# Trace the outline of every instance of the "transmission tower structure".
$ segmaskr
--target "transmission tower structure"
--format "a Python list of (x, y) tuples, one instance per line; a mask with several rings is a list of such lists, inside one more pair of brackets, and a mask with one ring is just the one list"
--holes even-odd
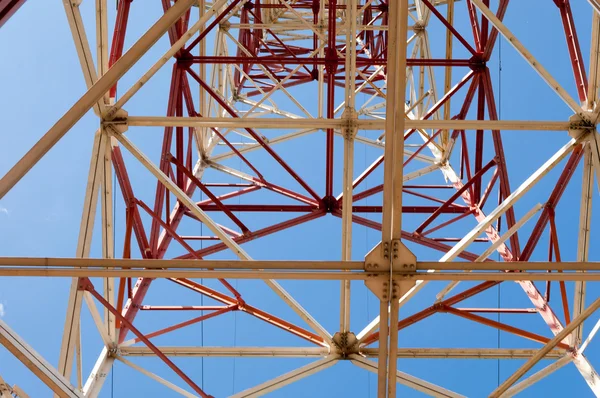
[[(85, 199), (74, 257), (0, 257), (1, 278), (59, 277), (71, 279), (62, 341), (56, 342), (57, 364), (48, 362), (4, 321), (0, 320), (0, 342), (58, 397), (122, 396), (134, 385), (151, 385), (164, 395), (254, 397), (277, 391), (281, 396), (353, 396), (365, 378), (352, 380), (348, 368), (370, 371), (373, 377), (372, 397), (412, 396), (415, 390), (435, 397), (512, 396), (528, 388), (540, 395), (552, 388), (581, 388), (582, 394), (600, 396), (600, 380), (592, 361), (600, 356), (587, 349), (598, 328), (600, 253), (593, 243), (592, 204), (600, 188), (600, 138), (596, 130), (599, 113), (600, 3), (596, 0), (576, 2), (587, 21), (577, 21), (569, 0), (514, 2), (508, 0), (62, 0), (88, 90), (41, 136), (38, 132), (20, 132), (42, 138), (12, 167), (1, 171), (0, 198), (10, 191), (90, 111), (99, 119), (97, 131), (78, 131), (93, 140), (87, 185), (78, 188)], [(530, 94), (530, 112), (524, 118), (501, 119), (500, 76), (506, 82), (534, 74), (546, 88), (529, 94), (527, 86), (504, 95), (511, 102)], [(214, 358), (244, 358), (254, 363), (234, 390), (228, 374), (207, 375)], [(522, 30), (523, 9), (554, 14), (540, 29)], [(497, 68), (502, 44), (505, 52), (524, 59), (518, 66), (523, 70), (503, 75)], [(28, 380), (7, 380), (22, 387), (12, 387), (0, 378), (0, 397), (26, 396)], [(0, 1), (0, 27), (23, 11), (15, 12), (25, 1)], [(539, 48), (527, 45), (546, 34), (561, 32), (562, 40), (553, 42), (541, 59)], [(322, 371), (331, 376), (295, 390), (294, 382)], [(476, 366), (494, 373), (486, 382), (475, 380)], [(112, 382), (118, 367), (128, 388), (119, 393), (119, 384)], [(562, 99), (560, 112), (534, 112)], [(440, 371), (411, 372), (415, 362)], [(496, 380), (496, 362), (511, 371)], [(268, 362), (302, 364), (291, 371)], [(232, 344), (221, 335), (244, 335)], [(153, 22), (143, 16), (161, 11)], [(212, 330), (214, 346), (203, 337)], [(547, 390), (534, 390), (543, 378)], [(23, 7), (34, 7), (42, 2), (30, 0)]]

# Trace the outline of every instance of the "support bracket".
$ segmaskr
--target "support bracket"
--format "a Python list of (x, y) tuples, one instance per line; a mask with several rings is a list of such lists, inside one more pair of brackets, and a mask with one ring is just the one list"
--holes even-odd
[(332, 342), (334, 343), (336, 351), (340, 355), (340, 359), (349, 359), (349, 356), (353, 354), (359, 354), (359, 341), (355, 334), (351, 332), (336, 332), (332, 338)]
[[(397, 277), (392, 277), (392, 272), (399, 272), (412, 273), (416, 272), (417, 258), (399, 239), (394, 239), (390, 242), (381, 242), (370, 251), (365, 258), (365, 272), (378, 272), (375, 274), (369, 274), (369, 278), (365, 281), (365, 285), (381, 300), (386, 301), (393, 299), (398, 299), (416, 283), (412, 280), (403, 280)], [(389, 276), (381, 273), (389, 270)]]
[(344, 137), (350, 140), (354, 139), (358, 132), (358, 113), (354, 108), (346, 106), (341, 116), (341, 120), (344, 120), (345, 125), (342, 130)]
[(112, 115), (108, 114), (104, 115), (102, 121), (102, 125), (112, 127), (116, 131), (120, 133), (125, 133), (128, 129), (128, 112), (123, 109), (119, 109)]
[(569, 129), (568, 133), (572, 138), (577, 139), (595, 130), (595, 125), (591, 122), (592, 118), (591, 111), (588, 116), (589, 117), (584, 118), (578, 114), (572, 115), (569, 119)]

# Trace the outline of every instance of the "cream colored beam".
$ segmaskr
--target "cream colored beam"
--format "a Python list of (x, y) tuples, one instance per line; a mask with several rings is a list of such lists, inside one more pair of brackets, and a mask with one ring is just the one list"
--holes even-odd
[[(381, 298), (379, 304), (379, 317), (380, 321), (379, 334), (379, 339), (378, 364), (376, 370), (373, 372), (377, 374), (377, 398), (385, 398), (387, 395), (388, 360), (389, 348), (389, 303)], [(386, 276), (384, 275), (381, 280), (387, 280)]]
[[(263, 357), (267, 358), (276, 357), (286, 358), (299, 357), (308, 358), (313, 357), (317, 358), (329, 355), (329, 349), (324, 347), (199, 347), (159, 346), (160, 351), (167, 356), (188, 357)], [(397, 358), (430, 359), (489, 359), (493, 360), (500, 359), (528, 359), (538, 352), (534, 349), (503, 348), (499, 349), (467, 348), (402, 348), (397, 350)], [(119, 350), (122, 356), (155, 356), (155, 353), (145, 346), (133, 347), (119, 346)], [(543, 359), (560, 359), (568, 353), (563, 349), (555, 349), (547, 354)], [(372, 358), (378, 357), (379, 348), (362, 348), (359, 354)]]
[(31, 257), (0, 257), (0, 269), (5, 266), (22, 267), (41, 267), (45, 268), (62, 267), (77, 267), (88, 268), (92, 267), (111, 268), (133, 268), (160, 269), (164, 268), (183, 269), (246, 269), (250, 270), (273, 269), (328, 270), (364, 270), (364, 261), (304, 261), (292, 260), (288, 261), (240, 260), (190, 260), (168, 259), (122, 259), (78, 258), (53, 258)]
[[(329, 356), (330, 350), (325, 347), (205, 347), (184, 347), (162, 346), (157, 348), (159, 348), (162, 353), (168, 356), (187, 357), (263, 357), (267, 358), (276, 357), (288, 358), (299, 357), (307, 358), (311, 357), (315, 357), (319, 358)], [(155, 353), (147, 347), (141, 346), (137, 347), (119, 347), (121, 355), (126, 356), (155, 356)]]
[(576, 318), (571, 321), (562, 331), (554, 336), (543, 348), (539, 350), (537, 354), (530, 359), (506, 380), (495, 390), (490, 395), (490, 397), (499, 397), (504, 393), (517, 381), (534, 366), (542, 358), (571, 333), (586, 319), (594, 313), (600, 306), (600, 298), (598, 298)]
[[(464, 396), (438, 386), (413, 376), (407, 374), (403, 372), (397, 371), (395, 375), (395, 382), (399, 383), (430, 396), (437, 397), (443, 397), (462, 398)], [(375, 373), (377, 373), (378, 364), (353, 353), (350, 357), (352, 363), (359, 367)]]
[[(590, 42), (590, 52), (589, 75), (587, 91), (587, 109), (590, 111), (594, 111), (597, 104), (599, 94), (600, 82), (600, 16), (599, 11), (593, 13), (592, 20), (592, 32)], [(599, 0), (591, 0), (595, 2)]]
[(596, 178), (596, 182), (598, 193), (600, 193), (600, 133), (594, 131), (590, 136), (590, 141), (589, 139), (592, 164), (595, 171)]
[[(133, 144), (125, 135), (118, 132), (111, 127), (113, 136), (145, 167), (202, 222), (241, 260), (246, 261), (251, 260), (251, 257), (217, 224), (190, 198), (169, 178), (137, 148)], [(287, 292), (273, 278), (269, 278), (264, 281), (277, 295), (320, 335), (328, 342), (332, 336)]]
[[(429, 359), (493, 359), (528, 359), (537, 353), (537, 350), (531, 349), (490, 349), (476, 348), (472, 349), (464, 348), (402, 348), (397, 350), (397, 354), (398, 358)], [(362, 348), (359, 354), (369, 357), (377, 357), (379, 350), (378, 348)], [(543, 359), (557, 359), (562, 357), (567, 353), (566, 350), (553, 350)]]
[[(406, 89), (406, 68), (408, 0), (398, 0), (389, 4), (388, 41), (387, 46), (386, 107), (383, 188), (383, 200), (381, 238), (382, 250), (385, 245), (391, 245), (393, 240), (401, 240), (402, 226), (402, 198), (404, 150), (404, 131), (406, 127), (405, 103)], [(396, 397), (396, 383), (398, 335), (398, 330), (395, 326), (398, 319), (399, 305), (394, 295), (390, 294), (384, 299), (380, 296), (380, 351), (378, 359), (378, 398)], [(391, 288), (392, 280), (392, 263), (390, 259), (387, 281)]]
[[(107, 136), (99, 129), (95, 135), (89, 169), (81, 221), (76, 252), (76, 257), (89, 257), (98, 199), (98, 191), (101, 184), (103, 161), (106, 140)], [(71, 282), (66, 314), (65, 323), (59, 356), (58, 371), (69, 380), (72, 370), (72, 363), (75, 347), (80, 344), (80, 330), (79, 332), (81, 306), (84, 293), (78, 289), (78, 278), (74, 277)], [(78, 378), (81, 376), (78, 371)]]
[(197, 0), (180, 0), (175, 3), (112, 67), (109, 71), (96, 82), (55, 124), (10, 170), (0, 181), (0, 199), (63, 137), (85, 114), (91, 107), (101, 99), (104, 95), (156, 42)]
[(24, 392), (18, 385), (14, 385), (13, 388), (13, 389), (14, 394), (15, 392), (16, 398), (30, 398), (29, 395)]
[(81, 398), (82, 396), (66, 379), (19, 336), (3, 321), (0, 318), (0, 343), (4, 346), (21, 362), (55, 393), (62, 397), (71, 398)]
[[(79, 8), (80, 2), (71, 0), (63, 0), (63, 3), (75, 46), (78, 56), (86, 85), (88, 89), (94, 85), (98, 78), (97, 71), (95, 67), (90, 47), (85, 30), (84, 25)], [(101, 115), (105, 108), (104, 102), (100, 101), (94, 104), (94, 111), (97, 115)]]
[[(357, 43), (356, 39), (357, 25), (357, 0), (348, 0), (345, 13), (346, 41), (345, 67), (346, 71), (344, 103), (345, 101), (345, 109), (342, 117), (348, 120), (349, 126), (341, 130), (344, 136), (344, 160), (342, 189), (344, 196), (342, 211), (342, 243), (341, 256), (343, 261), (349, 261), (352, 257), (352, 205), (354, 162), (354, 140), (357, 130), (350, 125), (356, 118), (355, 100), (356, 72), (356, 51)], [(340, 332), (349, 332), (351, 310), (350, 306), (351, 292), (351, 286), (350, 281), (342, 281), (340, 287)]]
[(108, 377), (115, 359), (114, 357), (110, 356), (107, 347), (104, 347), (99, 356), (83, 388), (83, 393), (86, 398), (96, 398), (99, 394), (104, 383)]
[[(174, 117), (152, 116), (129, 116), (126, 121), (129, 126), (156, 127), (172, 126), (177, 127), (199, 127), (229, 129), (246, 128), (281, 129), (284, 122), (287, 129), (326, 129), (330, 128), (339, 129), (347, 126), (347, 121), (343, 119), (328, 119), (324, 118), (304, 119), (276, 118), (241, 118), (219, 117)], [(433, 120), (405, 119), (405, 129), (425, 129), (479, 130), (541, 131), (569, 131), (570, 122), (543, 121), (477, 120)], [(354, 122), (358, 130), (383, 130), (385, 126), (385, 120), (372, 120), (360, 119)], [(125, 123), (119, 121), (114, 123)], [(109, 124), (113, 122), (105, 122)]]
[(218, 0), (206, 12), (191, 28), (182, 35), (160, 59), (126, 92), (118, 100), (106, 113), (108, 118), (112, 118), (116, 113), (120, 109), (164, 66), (168, 62), (173, 59), (173, 56), (184, 46), (186, 42), (196, 34), (208, 20), (217, 14), (222, 6), (226, 4), (228, 0)]
[[(109, 70), (109, 40), (108, 17), (108, 11), (107, 0), (96, 0), (96, 31), (97, 69), (100, 76), (104, 75)], [(109, 102), (108, 92), (105, 98), (105, 103)]]
[[(579, 226), (577, 248), (577, 260), (581, 262), (587, 262), (589, 256), (593, 192), (594, 176), (594, 172), (590, 145), (585, 145), (583, 149), (584, 151), (582, 169), (582, 186), (580, 206)], [(584, 310), (586, 294), (586, 280), (575, 282), (572, 316), (576, 317)], [(574, 332), (572, 337), (573, 345), (578, 346), (582, 343), (583, 327), (579, 326)]]
[(594, 326), (591, 331), (590, 331), (588, 336), (581, 346), (578, 351), (578, 353), (583, 354), (585, 350), (589, 345), (593, 339), (600, 328), (600, 319), (599, 319)]
[[(451, 31), (447, 29), (446, 32), (446, 59), (451, 59), (453, 52), (453, 44), (454, 38)], [(450, 91), (452, 80), (452, 67), (447, 66), (445, 69), (444, 92), (445, 96)], [(446, 19), (450, 24), (454, 24), (454, 15), (455, 7), (454, 0), (449, 0), (447, 3), (447, 12)], [(450, 97), (444, 105), (444, 113), (443, 118), (447, 120), (451, 118), (450, 111), (451, 98)], [(441, 145), (445, 148), (448, 143), (450, 138), (449, 131), (446, 130), (441, 133)]]
[(6, 384), (4, 380), (0, 375), (0, 398), (13, 398), (12, 392), (12, 388), (7, 384)]
[(81, 319), (79, 319), (79, 323), (77, 329), (78, 336), (75, 340), (75, 352), (76, 370), (77, 386), (78, 390), (83, 390), (83, 360), (82, 356), (83, 356), (81, 344)]
[(588, 0), (588, 1), (592, 7), (593, 7), (596, 12), (596, 13), (600, 13), (600, 1), (598, 0)]
[(111, 126), (110, 133), (149, 171), (191, 211), (202, 222), (238, 257), (243, 260), (249, 259), (249, 255), (204, 212), (185, 194), (185, 192), (175, 184), (144, 154), (123, 134), (120, 133)]
[[(515, 233), (530, 219), (539, 211), (544, 207), (542, 204), (537, 204), (517, 222), (511, 227), (498, 239), (489, 246), (474, 262), (483, 262), (487, 260), (490, 255), (498, 249), (498, 247), (508, 240)], [(436, 295), (436, 303), (441, 302), (447, 294), (457, 286), (459, 282), (455, 281), (449, 284)]]
[(579, 143), (581, 139), (572, 139), (558, 151), (516, 189), (497, 207), (459, 242), (441, 258), (440, 262), (452, 261), (455, 258), (463, 251), (482, 233), (497, 219), (501, 216), (519, 200), (524, 195), (547, 174), (575, 148)]
[[(352, 229), (353, 225), (352, 218), (352, 208), (354, 157), (354, 141), (355, 129), (344, 129), (345, 133), (344, 138), (344, 150), (343, 189), (342, 222), (342, 244), (341, 257), (343, 261), (348, 261), (352, 259)], [(340, 288), (340, 332), (350, 332), (350, 319), (351, 311), (350, 307), (351, 291), (350, 281), (342, 281)]]
[[(83, 297), (90, 312), (93, 321), (103, 342), (107, 346), (112, 346), (113, 342), (111, 337), (106, 329), (106, 325), (103, 318), (98, 310), (95, 302), (93, 298), (89, 292), (84, 292)], [(77, 338), (80, 338), (80, 332), (79, 330)], [(80, 321), (79, 326), (80, 328)]]
[(257, 397), (262, 396), (270, 392), (277, 390), (298, 380), (309, 376), (327, 368), (335, 364), (339, 359), (335, 356), (331, 356), (309, 364), (271, 380), (249, 389), (231, 396), (231, 398), (236, 398)]
[(521, 392), (527, 388), (568, 364), (573, 361), (571, 355), (565, 355), (560, 359), (537, 372), (522, 381), (506, 391), (506, 393), (502, 396), (511, 397)]
[[(5, 277), (110, 277), (125, 278), (130, 277), (163, 278), (250, 279), (263, 280), (272, 284), (276, 280), (364, 280), (377, 277), (381, 278), (389, 277), (389, 273), (385, 272), (381, 273), (348, 271), (282, 271), (238, 270), (220, 271), (198, 270), (114, 269), (46, 269), (0, 268), (0, 276)], [(473, 272), (469, 273), (461, 272), (444, 272), (440, 273), (426, 272), (393, 272), (392, 277), (401, 277), (406, 280), (423, 281), (565, 281), (600, 281), (600, 272), (586, 272), (548, 273), (547, 271), (539, 272)], [(297, 308), (298, 304), (288, 293), (284, 299), (295, 311), (302, 313), (302, 318), (308, 317), (308, 323), (312, 324), (316, 322), (311, 316)], [(317, 332), (328, 341), (331, 336), (321, 326)]]
[[(170, 259), (112, 259), (90, 258), (57, 258), (35, 257), (0, 257), (0, 271), (6, 269), (29, 270), (38, 271), (67, 270), (71, 268), (81, 268), (81, 271), (99, 269), (127, 268), (131, 272), (155, 270), (230, 270), (266, 270), (317, 271), (340, 271), (345, 270), (364, 271), (364, 261), (304, 261), (292, 260), (288, 261), (260, 260), (192, 260)], [(600, 271), (600, 262), (581, 261), (583, 262), (527, 262), (517, 261), (508, 263), (491, 261), (487, 262), (478, 262), (458, 261), (443, 263), (435, 261), (418, 261), (415, 268), (419, 271), (435, 270), (440, 271), (504, 271), (508, 270), (517, 271), (537, 271), (541, 272), (552, 271)], [(397, 275), (414, 275), (414, 272), (398, 272)]]
[(197, 396), (188, 392), (187, 391), (168, 381), (150, 372), (143, 368), (120, 356), (116, 356), (116, 360), (117, 359), (124, 364), (154, 380), (163, 385), (167, 387), (181, 395), (188, 398), (196, 398)]
[[(291, 140), (292, 139), (301, 137), (306, 135), (315, 133), (319, 131), (319, 129), (301, 129), (301, 130), (279, 136), (274, 138), (268, 139), (268, 143), (270, 146)], [(220, 153), (209, 157), (210, 161), (215, 162), (219, 162), (225, 159), (238, 156), (235, 152), (231, 151)], [(238, 149), (238, 152), (242, 154), (262, 149), (264, 147), (258, 143), (251, 145), (246, 145), (243, 147)]]
[(510, 31), (481, 0), (470, 0), (482, 13), (489, 21), (506, 39), (543, 79), (573, 111), (583, 117), (588, 117), (580, 105), (554, 78)]
[[(102, 134), (106, 135), (104, 142), (105, 147), (104, 154), (101, 164), (101, 193), (100, 197), (101, 201), (101, 209), (102, 251), (103, 258), (114, 258), (114, 230), (113, 221), (114, 217), (113, 210), (113, 188), (112, 183), (113, 179), (112, 160), (112, 139), (104, 129)], [(116, 344), (117, 338), (115, 318), (113, 314), (105, 308), (104, 311), (104, 320), (106, 332)], [(114, 293), (114, 287), (115, 283), (114, 278), (107, 278), (103, 280), (103, 294), (105, 299), (113, 306), (115, 306)]]

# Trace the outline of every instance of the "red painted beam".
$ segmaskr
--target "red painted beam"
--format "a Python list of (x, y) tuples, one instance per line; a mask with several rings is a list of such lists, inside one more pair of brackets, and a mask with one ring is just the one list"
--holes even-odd
[[(280, 64), (291, 65), (295, 65), (299, 64), (306, 65), (325, 65), (332, 60), (325, 58), (292, 57), (282, 56), (257, 56), (253, 57), (247, 56), (208, 56), (188, 56), (179, 58), (179, 62), (183, 63), (212, 64), (231, 64), (248, 63), (266, 65)], [(469, 67), (473, 63), (468, 59), (426, 59), (410, 58), (406, 60), (408, 66), (444, 66)], [(355, 61), (358, 67), (383, 65), (387, 65), (387, 58), (359, 58)], [(344, 59), (337, 57), (337, 61), (343, 63)]]
[(25, 0), (0, 0), (0, 27), (2, 27), (6, 21), (8, 21), (14, 14), (25, 2)]

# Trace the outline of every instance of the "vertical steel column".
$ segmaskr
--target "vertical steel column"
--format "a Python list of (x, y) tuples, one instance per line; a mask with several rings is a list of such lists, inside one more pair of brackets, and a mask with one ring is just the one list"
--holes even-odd
[[(382, 242), (384, 246), (392, 244), (392, 240), (401, 240), (402, 210), (403, 163), (404, 147), (406, 59), (408, 12), (408, 2), (404, 0), (389, 2), (389, 14), (387, 60), (387, 82), (384, 177), (382, 225)], [(380, 350), (386, 351), (385, 355), (380, 352), (378, 376), (379, 383), (378, 390), (378, 397), (396, 397), (396, 382), (398, 330), (395, 326), (398, 322), (399, 300), (392, 297), (392, 267), (390, 262), (389, 293), (387, 302), (382, 300), (380, 307)], [(390, 308), (388, 320), (388, 304)]]
[[(345, 84), (345, 108), (342, 118), (346, 120), (349, 125), (341, 131), (344, 135), (344, 157), (343, 180), (342, 235), (342, 261), (348, 261), (352, 260), (352, 222), (353, 202), (352, 197), (354, 162), (354, 138), (358, 131), (352, 124), (356, 117), (355, 101), (356, 79), (356, 49), (357, 11), (357, 0), (349, 0), (345, 11), (346, 25)], [(340, 332), (350, 332), (350, 300), (351, 294), (350, 281), (341, 281), (340, 310)]]

